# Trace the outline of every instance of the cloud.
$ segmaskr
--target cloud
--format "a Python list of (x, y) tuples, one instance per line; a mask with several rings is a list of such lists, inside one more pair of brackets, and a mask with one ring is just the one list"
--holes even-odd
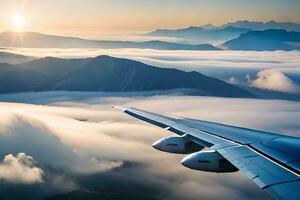
[[(164, 114), (181, 116), (218, 122), (291, 134), (299, 134), (300, 128), (298, 120), (300, 116), (300, 105), (296, 102), (272, 100), (215, 98), (209, 97), (175, 96), (141, 96), (131, 97), (123, 95), (117, 96), (112, 93), (90, 92), (46, 92), (42, 93), (31, 93), (0, 95), (0, 100), (12, 101), (24, 99), (27, 103), (0, 103), (2, 114), (0, 121), (0, 153), (3, 157), (11, 153), (15, 155), (19, 152), (23, 152), (35, 158), (44, 173), (43, 191), (41, 198), (51, 195), (70, 191), (76, 189), (91, 189), (98, 188), (111, 189), (142, 194), (152, 198), (180, 199), (184, 198), (194, 200), (201, 198), (206, 199), (268, 199), (267, 195), (256, 186), (245, 176), (240, 173), (232, 174), (214, 174), (190, 170), (181, 166), (180, 161), (184, 156), (165, 153), (154, 150), (150, 145), (155, 141), (163, 137), (174, 134), (165, 130), (143, 123), (128, 116), (117, 110), (111, 108), (111, 104), (117, 105), (122, 104)], [(20, 195), (25, 192), (18, 190)], [(0, 196), (4, 191), (0, 191)]]
[(288, 77), (283, 73), (279, 71), (271, 70), (263, 70), (265, 71), (261, 71), (257, 74), (257, 78), (254, 80), (250, 80), (250, 85), (254, 87), (264, 89), (289, 93), (298, 94), (300, 93), (300, 86), (295, 83)]
[[(75, 146), (71, 147), (65, 144), (73, 143), (80, 143), (81, 149), (90, 144), (88, 138), (84, 140), (80, 141), (81, 136), (80, 131), (84, 131), (82, 126), (78, 126), (78, 120), (70, 119), (63, 116), (53, 116), (49, 110), (40, 110), (40, 108), (33, 106), (32, 111), (36, 109), (43, 112), (36, 114), (38, 113), (25, 114), (30, 107), (20, 105), (16, 105), (18, 111), (14, 110), (10, 110), (15, 113), (9, 122), (0, 128), (0, 155), (7, 153), (25, 152), (31, 155), (44, 167), (51, 166), (51, 168), (58, 170), (63, 169), (67, 169), (71, 172), (82, 173), (86, 174), (106, 171), (121, 166), (123, 162), (117, 161), (113, 161), (107, 160), (103, 161), (99, 160), (91, 155), (85, 155), (83, 151)], [(52, 123), (56, 123), (60, 120), (59, 127), (51, 125)], [(73, 128), (66, 131), (65, 132), (64, 127), (74, 126)], [(87, 126), (85, 130), (92, 129)], [(74, 135), (69, 135), (72, 130)], [(73, 111), (66, 116), (72, 115)], [(70, 138), (66, 143), (66, 138)], [(103, 136), (102, 139), (106, 139)], [(63, 112), (64, 109), (60, 111)]]
[(6, 155), (2, 161), (0, 163), (0, 180), (2, 180), (13, 183), (30, 184), (35, 183), (39, 183), (43, 182), (43, 174), (44, 174), (43, 170), (35, 166), (36, 162), (33, 158), (34, 157), (29, 156), (24, 153), (20, 153), (15, 156), (11, 154)]

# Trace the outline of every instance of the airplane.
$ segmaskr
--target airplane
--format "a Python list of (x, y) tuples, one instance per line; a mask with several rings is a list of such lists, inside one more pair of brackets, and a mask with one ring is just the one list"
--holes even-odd
[[(300, 199), (300, 138), (286, 135), (228, 125), (212, 122), (185, 118), (165, 116), (129, 107), (114, 106), (114, 108), (120, 109), (125, 113), (133, 117), (177, 134), (177, 136), (172, 136), (161, 139), (154, 143), (153, 147), (158, 150), (171, 153), (186, 154), (190, 154), (181, 161), (182, 165), (191, 169), (209, 172), (222, 173), (227, 173), (241, 171), (262, 189), (270, 193), (275, 199), (282, 200), (296, 200)], [(209, 147), (210, 151), (202, 150)]]

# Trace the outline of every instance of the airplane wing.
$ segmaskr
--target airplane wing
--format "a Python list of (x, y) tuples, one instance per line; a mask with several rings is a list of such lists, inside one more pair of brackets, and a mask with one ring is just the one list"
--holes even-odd
[[(121, 107), (114, 107), (123, 110), (123, 112), (138, 119), (168, 130), (179, 136), (169, 137), (160, 140), (153, 144), (153, 147), (159, 150), (174, 153), (192, 153), (182, 160), (182, 164), (189, 168), (197, 170), (222, 173), (229, 172), (241, 171), (253, 181), (262, 189), (269, 192), (275, 198), (281, 200), (293, 200), (300, 199), (300, 138), (262, 131), (221, 124), (212, 122), (184, 118), (170, 117), (148, 112), (133, 108)], [(200, 151), (205, 147), (210, 148), (210, 151)]]

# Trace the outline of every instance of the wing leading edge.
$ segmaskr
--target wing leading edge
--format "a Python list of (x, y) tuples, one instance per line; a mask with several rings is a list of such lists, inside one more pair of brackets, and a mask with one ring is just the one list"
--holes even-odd
[(157, 114), (133, 108), (121, 107), (114, 107), (122, 110), (127, 114), (138, 119), (168, 130), (174, 133), (198, 144), (209, 148), (217, 152), (228, 161), (252, 180), (262, 189), (269, 192), (274, 198), (282, 200), (289, 200), (300, 199), (300, 138), (262, 131), (227, 125), (211, 122), (184, 118), (170, 117)]

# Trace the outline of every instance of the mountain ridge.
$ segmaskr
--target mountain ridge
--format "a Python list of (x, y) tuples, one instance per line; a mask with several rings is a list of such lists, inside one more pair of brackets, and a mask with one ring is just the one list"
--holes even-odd
[(283, 50), (287, 51), (296, 50), (300, 50), (300, 32), (289, 31), (277, 29), (270, 29), (262, 31), (251, 31), (247, 33), (243, 34), (236, 38), (232, 40), (226, 42), (222, 45), (229, 49), (234, 50), (239, 50), (262, 51), (268, 51)]
[(224, 41), (238, 37), (240, 34), (248, 32), (252, 30), (253, 29), (243, 28), (239, 28), (231, 26), (226, 27), (222, 28), (217, 27), (213, 28), (209, 28), (192, 26), (190, 27), (179, 29), (158, 29), (154, 31), (145, 34), (148, 36), (161, 37), (175, 37), (187, 39), (191, 39), (198, 40), (202, 42), (213, 41)]
[[(10, 75), (0, 78), (0, 83), (8, 88), (2, 88), (1, 92), (16, 92), (16, 88), (14, 87), (9, 90), (10, 84), (4, 82), (8, 80), (12, 83), (16, 80), (17, 92), (22, 91), (51, 91), (55, 90), (68, 91), (100, 91), (123, 92), (132, 92), (147, 91), (180, 89), (184, 88), (198, 90), (197, 95), (235, 97), (255, 97), (249, 92), (220, 80), (206, 76), (197, 72), (186, 72), (171, 68), (160, 68), (148, 65), (137, 61), (112, 57), (103, 55), (95, 58), (87, 59), (65, 59), (45, 58), (18, 65), (10, 65), (14, 69), (23, 71), (28, 74), (28, 79), (25, 79), (27, 76), (23, 76), (24, 80), (22, 85), (17, 76)], [(22, 87), (31, 84), (33, 80), (37, 80), (32, 87)], [(67, 62), (69, 66), (65, 69), (61, 69)], [(3, 74), (2, 70), (1, 63), (0, 68), (0, 74)], [(56, 63), (57, 67), (53, 67), (53, 63)], [(18, 70), (15, 74), (19, 74)], [(57, 72), (58, 70), (61, 74)]]
[(176, 37), (188, 40), (194, 40), (204, 42), (210, 41), (211, 42), (216, 42), (221, 41), (225, 42), (234, 39), (238, 37), (242, 34), (252, 31), (262, 31), (272, 29), (274, 29), (300, 32), (300, 24), (295, 23), (291, 22), (277, 22), (273, 20), (268, 22), (264, 22), (243, 20), (239, 20), (234, 22), (229, 22), (223, 25), (219, 26), (215, 26), (211, 24), (207, 24), (200, 26), (193, 26), (175, 29), (157, 29), (153, 31), (145, 34), (149, 36), (160, 37)]
[(155, 40), (147, 41), (143, 42), (125, 41), (103, 40), (91, 40), (75, 37), (51, 35), (41, 33), (33, 32), (17, 32), (8, 31), (0, 33), (0, 46), (11, 47), (41, 48), (100, 48), (107, 49), (130, 48), (150, 49), (163, 50), (221, 50), (213, 45), (207, 44), (189, 44), (168, 42)]

